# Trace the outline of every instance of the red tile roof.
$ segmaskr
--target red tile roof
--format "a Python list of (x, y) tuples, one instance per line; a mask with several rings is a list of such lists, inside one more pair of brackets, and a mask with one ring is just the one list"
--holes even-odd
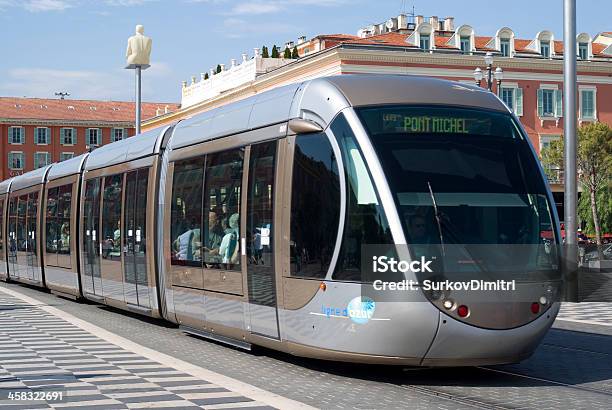
[(608, 47), (607, 45), (598, 43), (592, 43), (592, 51), (594, 55), (602, 55), (604, 50)]
[(439, 48), (446, 49), (456, 49), (458, 48), (453, 45), (448, 44), (450, 37), (442, 37), (436, 36), (435, 38), (436, 48), (441, 49)]
[(527, 47), (532, 41), (533, 40), (515, 39), (514, 42), (515, 51), (518, 52), (522, 53), (539, 54), (539, 53), (533, 50), (529, 49), (527, 49)]
[(392, 32), (390, 33), (385, 33), (365, 38), (359, 38), (353, 39), (346, 42), (352, 44), (381, 44), (394, 46), (411, 47), (417, 47), (414, 45), (410, 44), (405, 41), (409, 36), (409, 34), (404, 34)]
[(490, 37), (482, 36), (475, 36), (475, 48), (478, 50), (494, 50), (494, 48), (488, 47), (485, 46), (490, 42), (493, 37), (489, 36)]
[[(0, 119), (17, 119), (50, 120), (108, 122), (127, 122), (134, 121), (135, 113), (135, 104), (131, 102), (86, 100), (26, 98), (6, 97), (0, 97)], [(142, 110), (143, 119), (150, 118), (156, 116), (156, 108), (162, 108), (162, 112), (167, 104), (171, 112), (179, 109), (179, 104), (173, 103), (143, 103)]]

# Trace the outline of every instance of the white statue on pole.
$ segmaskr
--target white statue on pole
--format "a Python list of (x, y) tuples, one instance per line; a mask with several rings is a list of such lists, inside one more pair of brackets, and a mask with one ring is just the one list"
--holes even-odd
[(141, 25), (137, 25), (135, 35), (130, 37), (128, 40), (126, 55), (128, 66), (134, 66), (138, 65), (143, 66), (150, 66), (150, 58), (152, 43), (152, 39), (144, 35), (144, 27)]

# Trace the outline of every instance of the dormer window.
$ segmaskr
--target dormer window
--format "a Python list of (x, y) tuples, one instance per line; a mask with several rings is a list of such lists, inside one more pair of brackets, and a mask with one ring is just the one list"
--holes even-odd
[(550, 41), (541, 41), (540, 44), (540, 54), (545, 58), (550, 58)]
[(588, 43), (586, 43), (581, 42), (578, 46), (579, 58), (582, 60), (588, 60)]
[(501, 39), (500, 42), (500, 52), (503, 57), (510, 57), (510, 39)]
[(460, 39), (460, 48), (463, 54), (464, 53), (468, 53), (471, 51), (471, 47), (470, 36), (461, 36)]
[(425, 50), (430, 50), (431, 46), (431, 36), (427, 34), (421, 34), (420, 37), (420, 43), (419, 45), (420, 49)]

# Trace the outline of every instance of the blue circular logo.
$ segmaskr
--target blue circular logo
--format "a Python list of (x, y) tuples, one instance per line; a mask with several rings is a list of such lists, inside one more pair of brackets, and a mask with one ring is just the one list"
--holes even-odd
[(360, 296), (353, 299), (348, 303), (347, 307), (348, 315), (353, 322), (359, 324), (365, 324), (373, 317), (376, 305), (373, 299), (368, 297), (364, 297)]

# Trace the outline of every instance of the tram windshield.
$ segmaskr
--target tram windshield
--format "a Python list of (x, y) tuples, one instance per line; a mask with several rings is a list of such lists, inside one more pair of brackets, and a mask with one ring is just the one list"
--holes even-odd
[(480, 110), (445, 107), (384, 106), (362, 108), (357, 111), (370, 136), (391, 188), (413, 257), (423, 256), (439, 260), (438, 269), (448, 272), (466, 272), (507, 273), (527, 275), (538, 272), (546, 272), (547, 277), (558, 274), (558, 253), (554, 241), (551, 205), (547, 198), (545, 183), (528, 143), (510, 115)]

